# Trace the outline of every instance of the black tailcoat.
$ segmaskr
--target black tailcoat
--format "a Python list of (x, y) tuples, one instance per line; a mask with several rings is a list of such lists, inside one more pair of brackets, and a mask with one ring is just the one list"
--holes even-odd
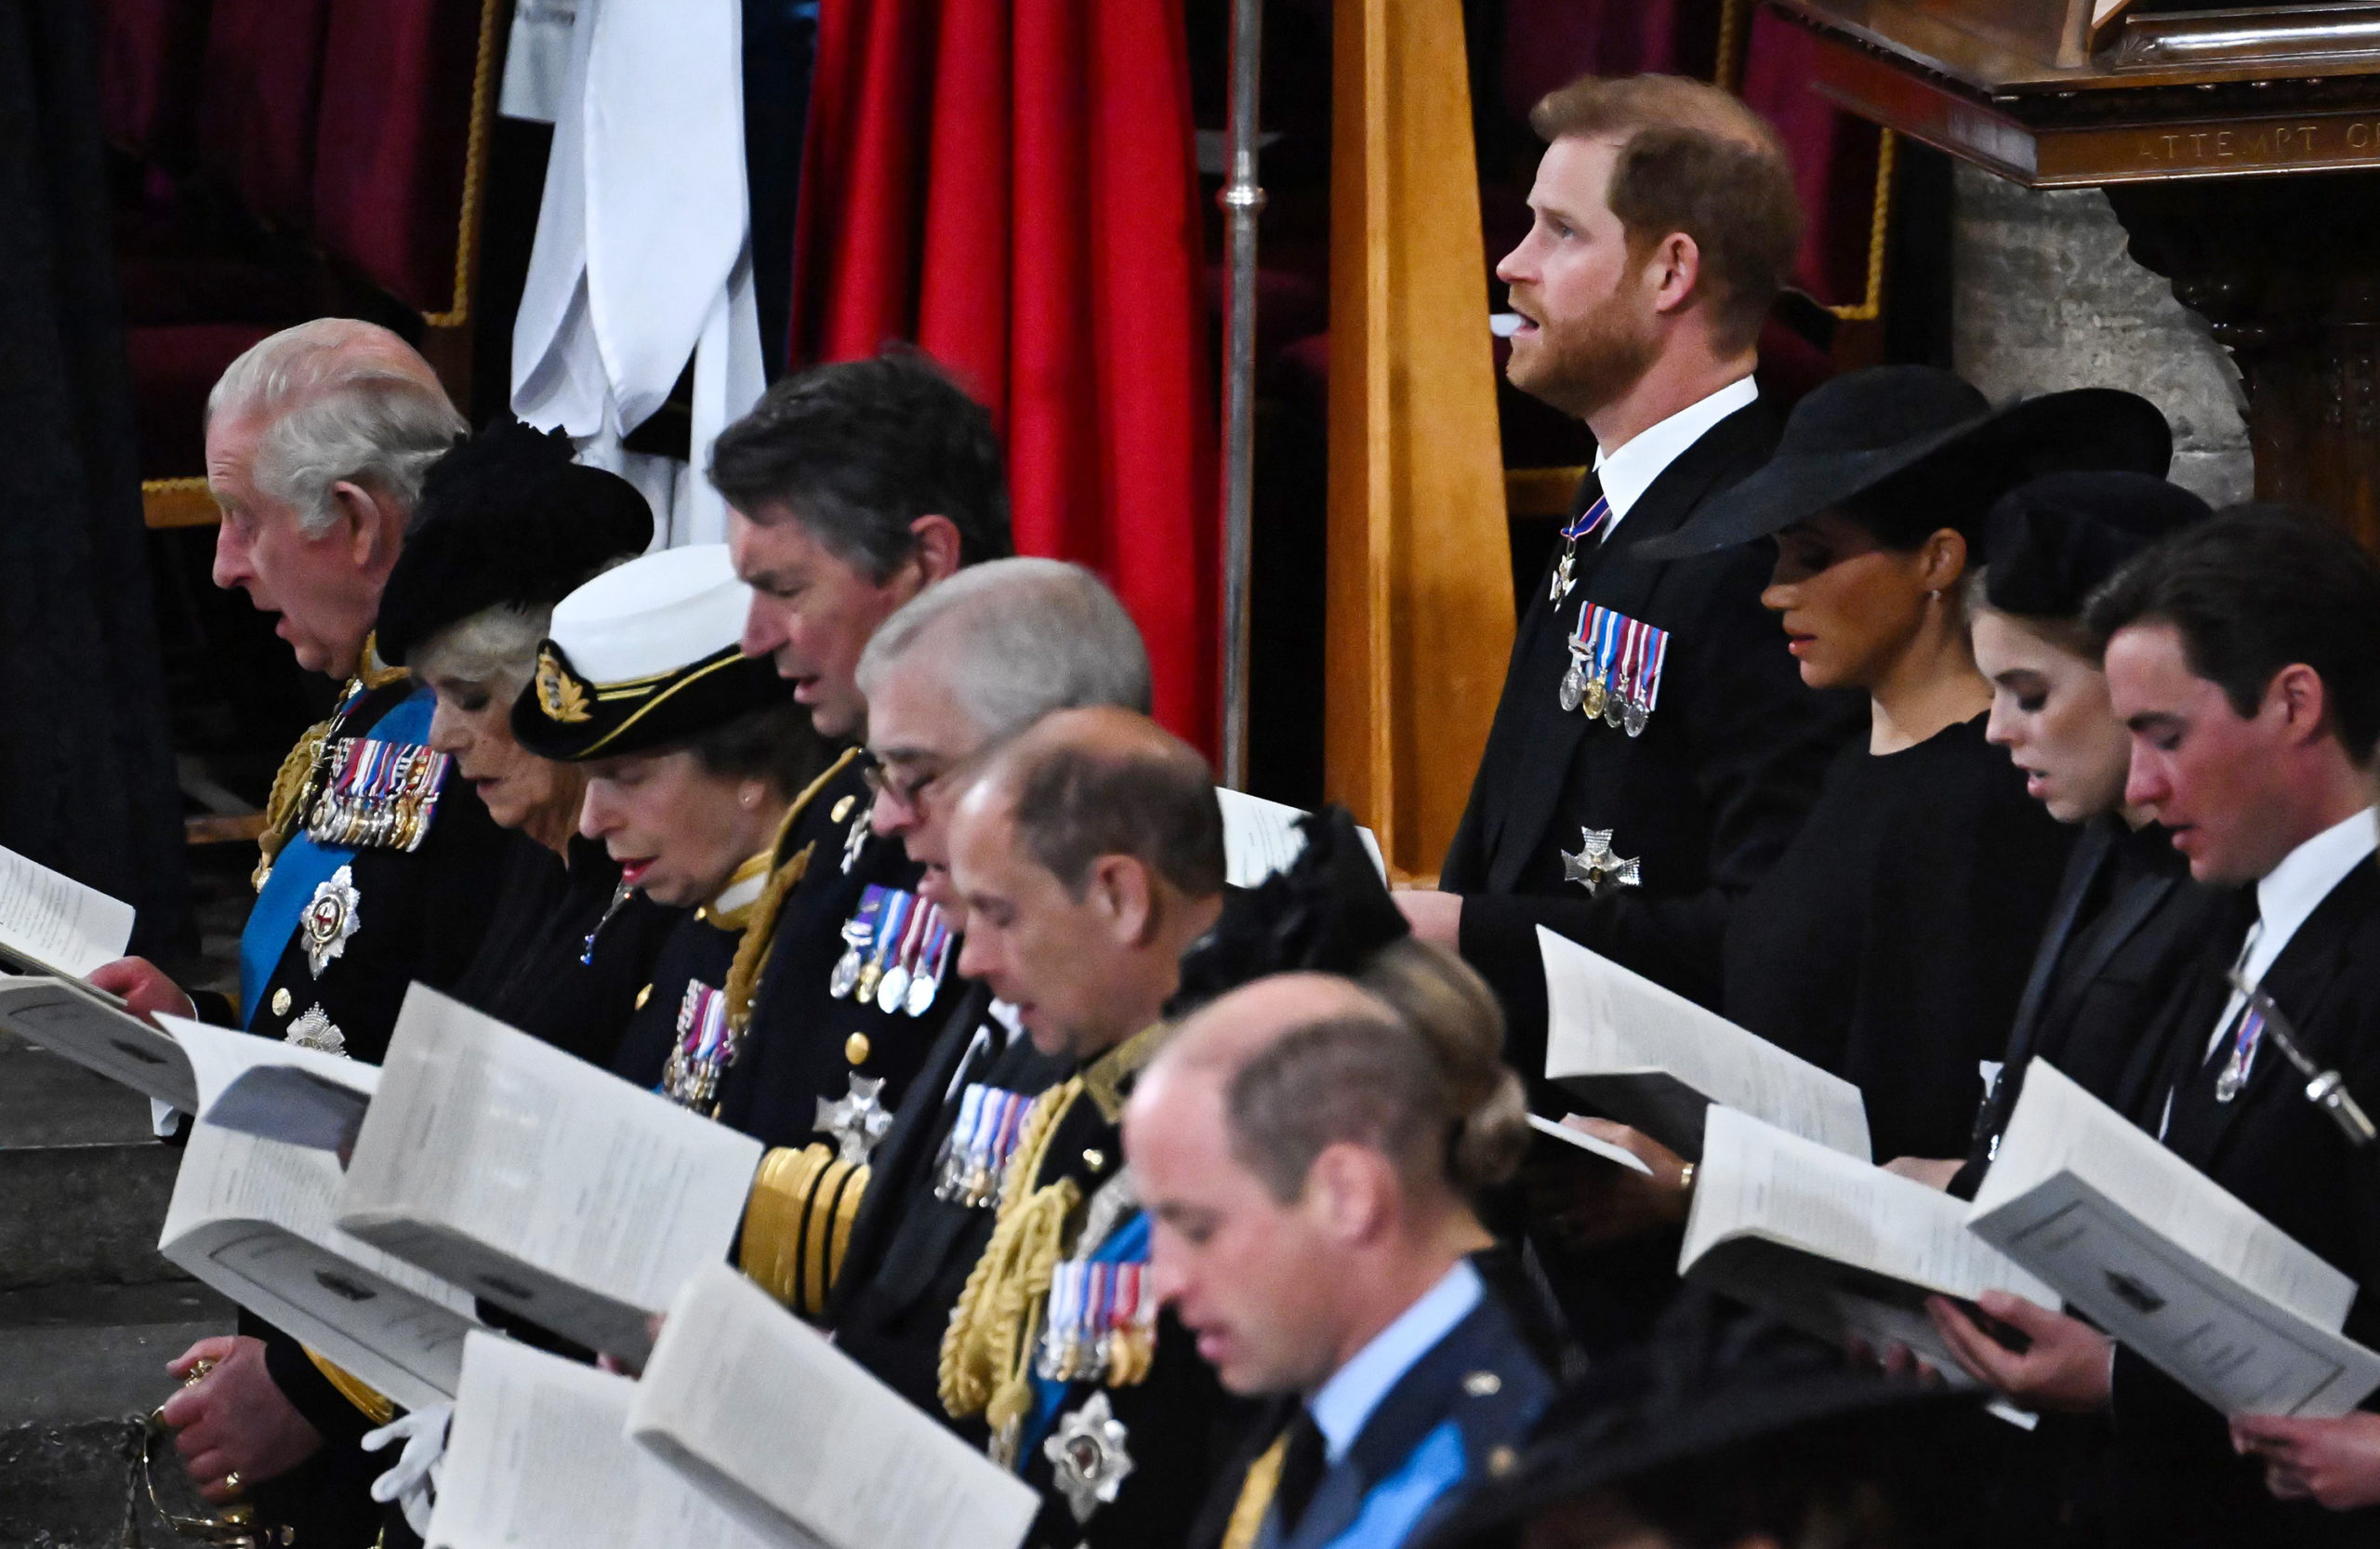
[[(2241, 1092), (2228, 1105), (2214, 1095), (2228, 1043), (2206, 1053), (2231, 991), (2223, 974), (2236, 960), (2245, 926), (2244, 916), (2215, 939), (2158, 1022), (2153, 1069), (2143, 1061), (2127, 1093), (2133, 1119), (2155, 1133), (2163, 1119), (2165, 1145), (2281, 1229), (2359, 1283), (2344, 1331), (2368, 1347), (2380, 1344), (2380, 1158), (2352, 1150), (2330, 1118), (2305, 1098), (2303, 1079), (2268, 1038)], [(2260, 1466), (2231, 1453), (2223, 1417), (2130, 1352), (2119, 1350), (2115, 1368), (2109, 1516), (2118, 1542), (2127, 1544), (2258, 1546), (2380, 1543), (2380, 1511), (2341, 1514), (2274, 1500), (2263, 1486)], [(2339, 1070), (2367, 1110), (2380, 1112), (2380, 872), (2367, 856), (2301, 924), (2260, 984), (2290, 1020), (2307, 1053), (2322, 1067)]]
[[(1765, 543), (1665, 563), (1637, 559), (1633, 546), (1674, 532), (1707, 500), (1760, 467), (1774, 450), (1778, 425), (1765, 404), (1729, 415), (1668, 466), (1601, 545), (1593, 536), (1580, 545), (1578, 584), (1556, 604), (1541, 576), (1518, 626), (1505, 683), (1463, 819), (1442, 866), (1441, 887), (1464, 895), (1461, 951), (1494, 986), (1510, 1016), (1509, 1062), (1535, 1085), (1543, 1073), (1544, 987), (1535, 928), (1541, 923), (1707, 1005), (1719, 1003), (1719, 944), (1732, 902), (1763, 875), (1794, 833), (1817, 792), (1829, 755), (1863, 720), (1864, 705), (1805, 689), (1774, 616), (1759, 603), (1773, 561)], [(1567, 642), (1589, 602), (1671, 632), (1658, 704), (1639, 737), (1559, 707), (1558, 687), (1570, 660)], [(1579, 849), (1581, 827), (1611, 830), (1616, 854), (1640, 862), (1642, 884), (1593, 895), (1563, 879), (1561, 853)]]

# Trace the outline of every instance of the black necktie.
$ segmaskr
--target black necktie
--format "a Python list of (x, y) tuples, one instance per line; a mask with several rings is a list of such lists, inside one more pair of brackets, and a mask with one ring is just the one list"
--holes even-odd
[(1326, 1447), (1324, 1438), (1310, 1411), (1302, 1408), (1287, 1432), (1287, 1443), (1274, 1497), (1277, 1527), (1275, 1542), (1286, 1543), (1294, 1533), (1326, 1471)]

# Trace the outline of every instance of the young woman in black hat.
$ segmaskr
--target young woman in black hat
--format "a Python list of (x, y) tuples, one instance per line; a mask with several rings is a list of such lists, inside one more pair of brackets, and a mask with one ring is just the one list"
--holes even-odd
[(1934, 367), (1892, 366), (1854, 373), (1822, 386), (1794, 409), (1776, 458), (1658, 546), (1665, 557), (1770, 536), (1778, 552), (1765, 602), (1777, 614), (1805, 683), (1868, 695), (1871, 733), (1839, 754), (1804, 828), (1733, 914), (1724, 947), (1724, 1011), (1734, 1021), (1860, 1086), (1877, 1158), (1949, 1156), (1964, 1150), (1980, 1094), (1979, 1069), (2001, 1053), (2072, 838), (2027, 796), (2023, 778), (1984, 737), (1993, 687), (1977, 669), (1967, 636), (1964, 587), (1986, 513), (1998, 495), (2032, 473), (2092, 468), (2163, 472), (2171, 436), (2156, 408), (2132, 394), (2094, 390), (2051, 395), (1995, 413), (1971, 385)]
[(511, 703), (531, 678), (554, 604), (590, 576), (641, 553), (652, 539), (652, 516), (644, 497), (622, 478), (574, 463), (569, 440), (509, 422), (459, 445), (431, 469), (398, 563), (383, 593), (377, 636), (384, 659), (408, 668), (436, 696), (427, 744), (453, 761), (454, 776), (469, 783), (496, 824), (513, 832), (488, 933), (455, 994), (477, 1009), (599, 1065), (608, 1062), (676, 914), (620, 886), (620, 867), (575, 828), (586, 781), (580, 769), (536, 756), (511, 734)]

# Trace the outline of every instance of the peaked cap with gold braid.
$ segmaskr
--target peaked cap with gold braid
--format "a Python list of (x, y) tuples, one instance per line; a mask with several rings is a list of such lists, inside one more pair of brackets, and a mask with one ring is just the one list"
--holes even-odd
[(511, 709), (514, 736), (533, 754), (559, 761), (576, 761), (675, 746), (754, 711), (789, 703), (790, 691), (768, 658), (744, 656), (739, 646), (752, 593), (734, 575), (725, 545), (702, 545), (647, 554), (588, 581), (557, 604), (532, 679)]

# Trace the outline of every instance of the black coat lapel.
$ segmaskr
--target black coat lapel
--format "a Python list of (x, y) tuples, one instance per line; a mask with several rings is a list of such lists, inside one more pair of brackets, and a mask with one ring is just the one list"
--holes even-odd
[(2115, 840), (2104, 822), (2094, 822), (2086, 827), (2070, 857), (2048, 924), (2034, 959), (2016, 1013), (2005, 1055), (2005, 1066), (2019, 1068), (2031, 1053), (2037, 1038), (2043, 1004), (2074, 930), (2081, 909), (2102, 868), (2110, 862)]
[[(2344, 955), (2358, 925), (2380, 907), (2380, 873), (2364, 858), (2310, 913), (2258, 986), (2288, 1019), (2313, 1059), (2324, 1059), (2323, 1010), (2333, 989), (2348, 967)], [(2243, 1113), (2275, 1102), (2304, 1102), (2301, 1079), (2281, 1050), (2261, 1046), (2245, 1086), (2232, 1102), (2198, 1103), (2190, 1135), (2173, 1135), (2173, 1147), (2203, 1172), (2215, 1168)], [(2183, 1128), (2183, 1104), (2175, 1098), (2175, 1132)], [(2193, 1080), (2210, 1080), (2201, 1070)]]
[(1588, 727), (1584, 715), (1561, 710), (1554, 693), (1567, 657), (1567, 630), (1588, 601), (1639, 617), (1668, 565), (1634, 558), (1633, 545), (1672, 533), (1713, 492), (1757, 468), (1772, 440), (1773, 414), (1757, 402), (1724, 418), (1671, 463), (1632, 507), (1567, 601), (1556, 607), (1541, 589), (1533, 596), (1524, 627), (1528, 651), (1515, 650), (1512, 670), (1526, 699), (1514, 707), (1526, 729), (1526, 747), (1504, 749), (1521, 756), (1502, 824), (1489, 838), (1491, 858), (1486, 892), (1510, 893), (1537, 852), (1562, 796), (1579, 742)]
[[(2259, 985), (2286, 1015), (2315, 1060), (2326, 1058), (2320, 1029), (2325, 1001), (2347, 966), (2342, 957), (2360, 922), (2380, 907), (2380, 870), (2366, 857), (2324, 899), (2295, 932)], [(2176, 1100), (2169, 1145), (2202, 1171), (2214, 1170), (2241, 1114), (2274, 1101), (2299, 1103), (2300, 1077), (2278, 1049), (2268, 1045), (2258, 1049), (2247, 1083), (2231, 1102)], [(2188, 1079), (2194, 1088), (2212, 1081), (2203, 1059)], [(2211, 1027), (2201, 1027), (2202, 1039), (2212, 1035)]]

